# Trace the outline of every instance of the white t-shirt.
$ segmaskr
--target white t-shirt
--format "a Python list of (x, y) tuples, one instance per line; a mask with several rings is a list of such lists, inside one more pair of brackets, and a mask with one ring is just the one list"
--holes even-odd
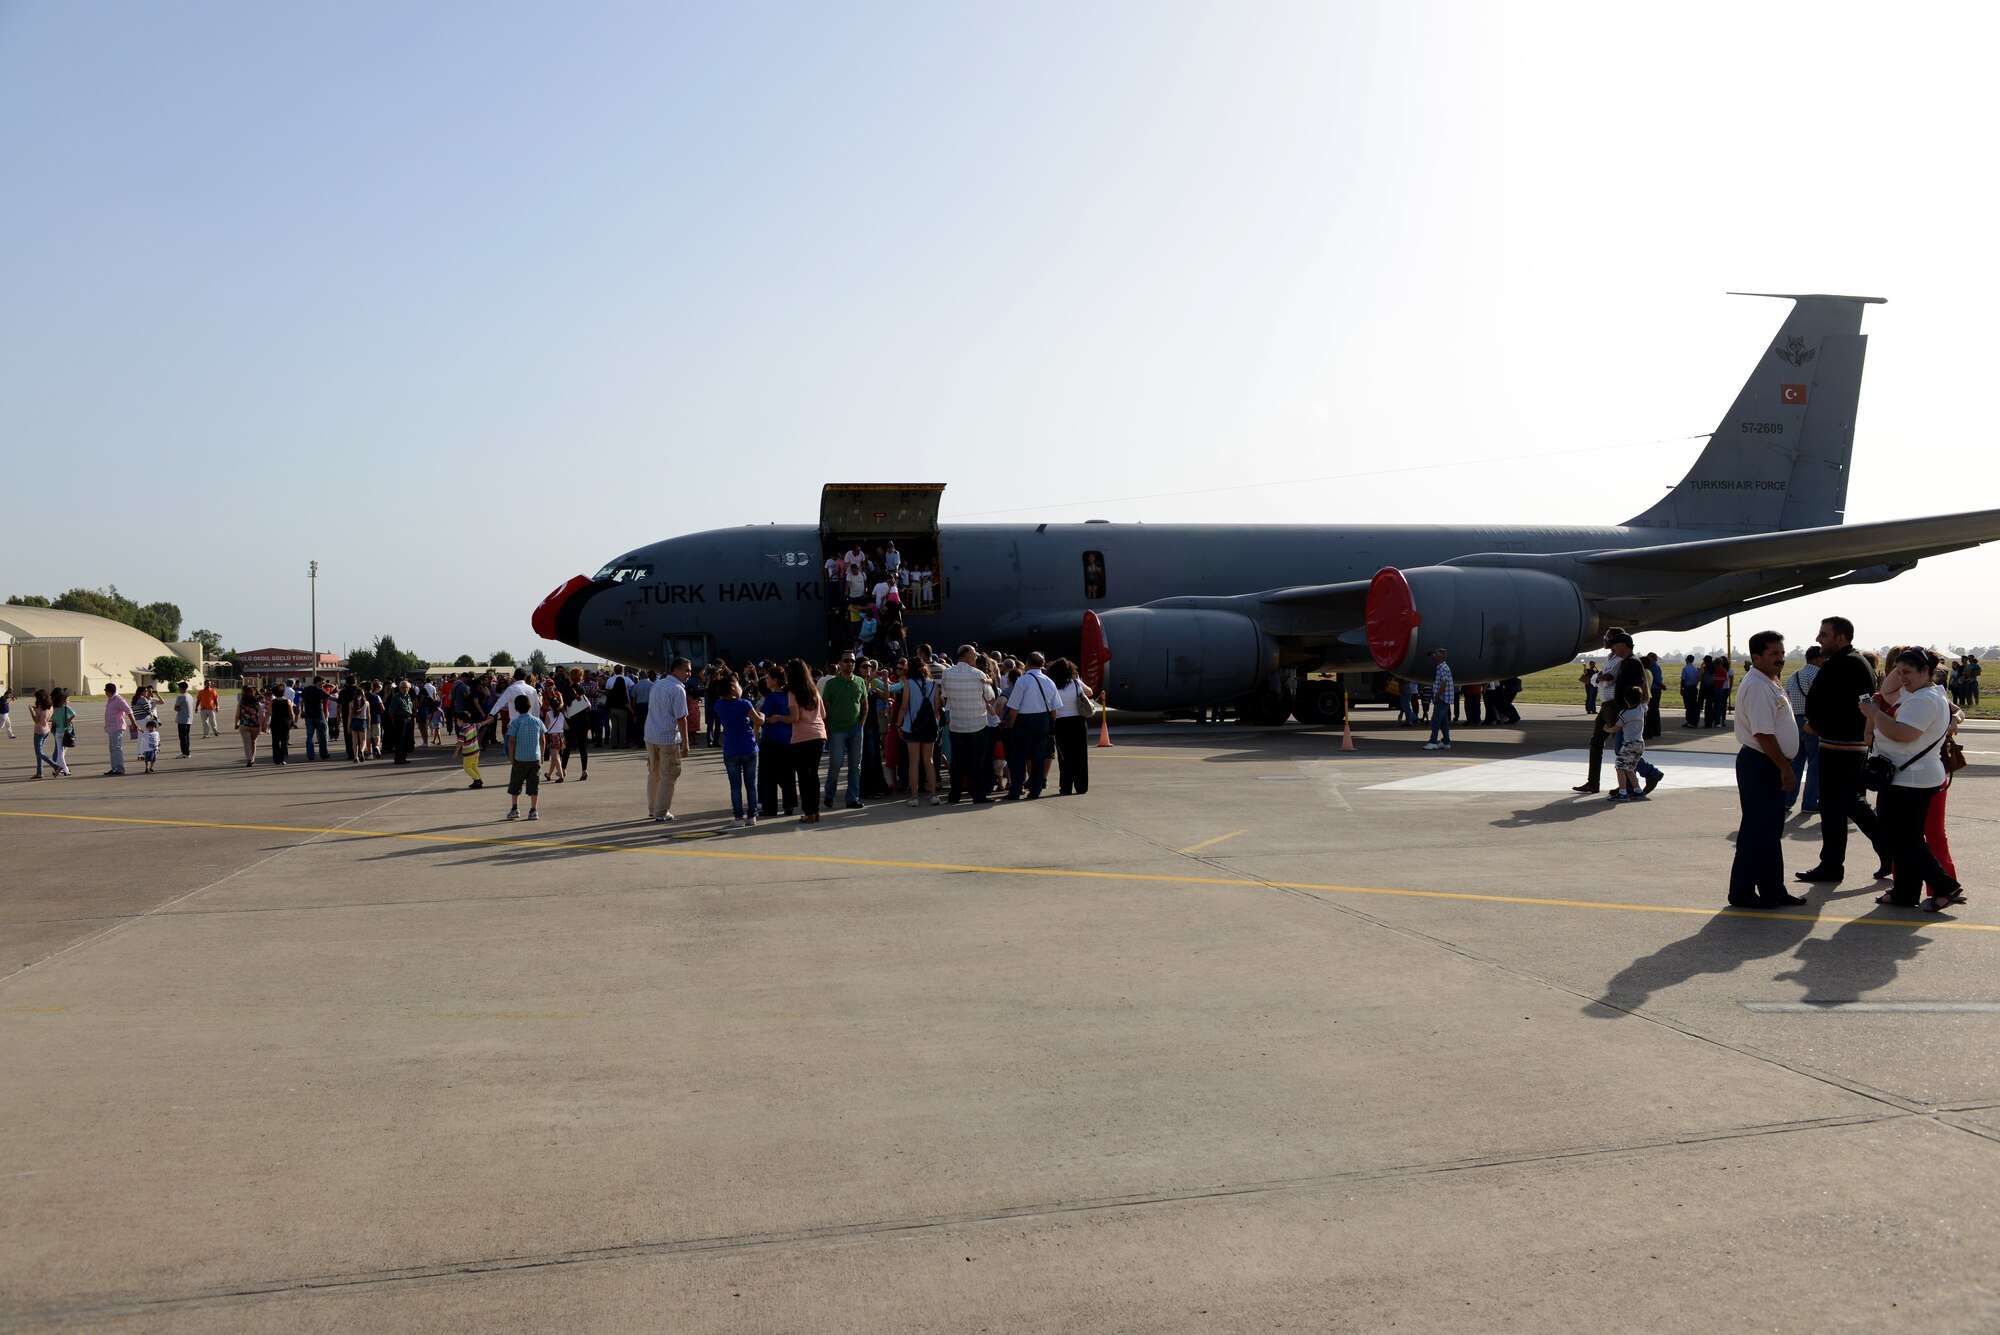
[(1734, 735), (1742, 746), (1760, 750), (1754, 736), (1760, 733), (1773, 735), (1781, 753), (1789, 759), (1797, 757), (1799, 745), (1798, 723), (1781, 684), (1760, 671), (1750, 673), (1736, 701)]
[(1090, 695), (1088, 688), (1078, 680), (1073, 680), (1058, 689), (1058, 707), (1055, 712), (1057, 718), (1072, 718), (1078, 716), (1078, 700), (1079, 692)]
[(1947, 779), (1940, 754), (1941, 745), (1933, 745), (1943, 736), (1950, 723), (1950, 705), (1942, 689), (1933, 685), (1903, 697), (1897, 708), (1896, 722), (1920, 728), (1922, 734), (1910, 742), (1894, 742), (1877, 729), (1873, 749), (1899, 766), (1927, 748), (1928, 752), (1895, 775), (1892, 786), (1915, 788), (1937, 788)]

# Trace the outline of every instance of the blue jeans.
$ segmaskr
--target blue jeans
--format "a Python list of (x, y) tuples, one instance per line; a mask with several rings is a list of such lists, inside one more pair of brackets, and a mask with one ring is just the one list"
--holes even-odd
[(725, 755), (724, 763), (729, 783), (733, 816), (740, 818), (759, 815), (757, 793), (758, 755), (755, 751), (742, 755)]
[(1417, 726), (1421, 722), (1418, 706), (1418, 690), (1415, 682), (1406, 680), (1402, 684), (1400, 694), (1400, 721), (1405, 726)]
[(1432, 727), (1429, 741), (1434, 742), (1442, 742), (1445, 746), (1450, 744), (1451, 703), (1449, 699), (1441, 698), (1435, 701), (1431, 714)]
[(846, 803), (851, 806), (860, 803), (860, 773), (864, 727), (858, 725), (843, 732), (829, 731), (827, 741), (828, 766), (824, 788), (823, 805), (831, 807), (834, 802), (842, 764), (846, 767)]
[(1804, 811), (1818, 810), (1820, 793), (1819, 737), (1805, 731), (1804, 720), (1801, 716), (1799, 723), (1799, 749), (1794, 762), (1795, 783), (1793, 789), (1785, 793), (1785, 804), (1788, 810), (1802, 797)]
[[(60, 747), (54, 734), (38, 734), (34, 734), (34, 747), (36, 759), (36, 776), (39, 778), (45, 764), (60, 773), (64, 767)], [(50, 744), (51, 748), (50, 753), (44, 754), (44, 744)]]
[[(328, 759), (326, 722), (323, 718), (318, 720), (307, 719), (305, 723), (305, 756), (308, 761), (316, 759), (324, 760)], [(315, 740), (317, 740), (317, 756), (315, 756)]]

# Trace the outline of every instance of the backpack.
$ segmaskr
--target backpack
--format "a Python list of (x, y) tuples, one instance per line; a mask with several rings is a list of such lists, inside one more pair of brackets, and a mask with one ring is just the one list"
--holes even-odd
[(937, 716), (934, 704), (936, 684), (929, 681), (911, 681), (905, 689), (915, 689), (919, 703), (906, 719), (904, 730), (905, 735), (918, 742), (935, 741), (937, 734)]

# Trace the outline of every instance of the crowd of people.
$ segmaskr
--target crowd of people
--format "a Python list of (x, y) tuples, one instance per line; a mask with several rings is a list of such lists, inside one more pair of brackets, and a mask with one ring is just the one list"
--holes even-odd
[[(313, 679), (242, 685), (228, 709), (248, 767), (266, 742), (271, 765), (292, 765), (292, 735), (303, 731), (305, 761), (327, 761), (338, 738), (345, 762), (408, 764), (418, 746), (455, 748), (472, 789), (482, 788), (486, 748), (502, 748), (513, 820), (524, 794), (537, 820), (541, 784), (588, 780), (591, 749), (645, 752), (647, 818), (670, 822), (683, 761), (698, 744), (721, 750), (734, 826), (785, 816), (815, 825), (825, 809), (897, 798), (911, 806), (1039, 800), (1053, 764), (1060, 796), (1089, 792), (1087, 723), (1097, 707), (1074, 662), (991, 653), (967, 643), (949, 661), (925, 644), (887, 664), (852, 650), (817, 670), (802, 659), (708, 664), (698, 671), (683, 657), (663, 672), (627, 669), (460, 673), (440, 680)], [(1978, 663), (1901, 645), (1881, 656), (1854, 648), (1851, 622), (1828, 617), (1799, 669), (1784, 676), (1785, 646), (1775, 631), (1752, 636), (1741, 682), (1724, 656), (1683, 664), (1681, 683), (1687, 728), (1708, 727), (1733, 704), (1740, 825), (1728, 901), (1762, 909), (1805, 903), (1784, 885), (1782, 825), (1795, 806), (1820, 816), (1821, 852), (1798, 882), (1842, 880), (1850, 823), (1868, 839), (1890, 888), (1876, 902), (1935, 911), (1964, 900), (1944, 825), (1951, 775), (1965, 763), (1954, 735), (1977, 696)], [(1586, 664), (1587, 701), (1597, 708), (1582, 794), (1599, 792), (1604, 751), (1613, 751), (1615, 803), (1644, 802), (1664, 777), (1646, 757), (1645, 742), (1659, 735), (1664, 673), (1656, 655), (1634, 656), (1632, 635), (1614, 627), (1605, 637), (1606, 660)], [(156, 772), (170, 716), (180, 759), (190, 758), (195, 737), (219, 736), (223, 702), (215, 687), (176, 682), (171, 700), (147, 683), (127, 698), (114, 683), (102, 687), (108, 775), (126, 774), (126, 744), (135, 742), (144, 772)], [(1449, 747), (1452, 721), (1518, 722), (1519, 679), (1459, 686), (1440, 647), (1428, 682), (1404, 682), (1403, 724), (1431, 723), (1430, 750)], [(31, 707), (36, 779), (68, 777), (79, 715), (64, 690), (36, 690)], [(0, 692), (0, 720), (12, 736), (12, 694)]]
[(825, 558), (824, 584), (830, 643), (847, 647), (861, 657), (875, 656), (880, 663), (894, 663), (908, 656), (905, 611), (932, 611), (940, 601), (934, 559), (922, 553), (904, 553), (892, 539), (868, 549), (857, 543)]
[[(536, 819), (541, 784), (588, 780), (591, 750), (642, 750), (647, 756), (647, 816), (669, 822), (682, 761), (696, 745), (722, 750), (735, 825), (786, 815), (817, 824), (823, 809), (897, 797), (913, 806), (1038, 800), (1053, 770), (1059, 796), (1089, 792), (1087, 724), (1096, 700), (1073, 661), (987, 652), (968, 643), (949, 661), (925, 645), (890, 664), (847, 652), (817, 671), (803, 660), (707, 664), (698, 673), (684, 657), (663, 672), (515, 669), (508, 680), (489, 670), (423, 681), (317, 677), (246, 684), (229, 693), (229, 720), (243, 747), (243, 764), (295, 765), (294, 738), (303, 733), (303, 761), (328, 761), (336, 739), (346, 763), (409, 764), (418, 747), (453, 747), (473, 789), (485, 787), (481, 761), (490, 747), (501, 749), (515, 817), (524, 794)], [(126, 743), (137, 741), (146, 772), (154, 771), (164, 719), (172, 713), (182, 759), (191, 756), (196, 724), (204, 737), (219, 735), (223, 700), (214, 688), (179, 682), (170, 701), (146, 684), (128, 698), (108, 683), (102, 700), (109, 776), (126, 774)], [(67, 776), (77, 714), (61, 690), (37, 692), (33, 708), (37, 778)]]
[(1085, 722), (1095, 711), (1094, 695), (1072, 662), (1031, 653), (1018, 659), (964, 644), (950, 661), (925, 646), (888, 665), (856, 652), (844, 652), (820, 671), (801, 659), (709, 664), (698, 672), (683, 657), (662, 674), (617, 668), (586, 689), (588, 727), (600, 729), (601, 746), (643, 748), (647, 754), (647, 817), (670, 822), (683, 757), (698, 743), (721, 749), (731, 794), (732, 823), (745, 827), (780, 816), (816, 825), (827, 808), (862, 809), (869, 801), (899, 797), (911, 806), (988, 802), (1004, 786), (1002, 801), (1036, 800), (1043, 795), (1054, 764), (1059, 795), (1084, 794), (1089, 786)]

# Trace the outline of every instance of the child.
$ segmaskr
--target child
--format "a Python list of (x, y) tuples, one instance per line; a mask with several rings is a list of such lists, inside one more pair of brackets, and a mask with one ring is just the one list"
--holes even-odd
[(1604, 726), (1607, 733), (1617, 733), (1619, 741), (1615, 762), (1617, 788), (1608, 796), (1611, 801), (1644, 801), (1649, 800), (1640, 789), (1639, 766), (1644, 751), (1643, 736), (1646, 713), (1646, 693), (1643, 687), (1633, 686), (1628, 689), (1620, 702), (1623, 707), (1617, 718)]
[(529, 821), (538, 820), (539, 773), (544, 726), (533, 711), (529, 695), (523, 694), (514, 698), (515, 717), (508, 726), (506, 734), (507, 753), (511, 764), (508, 788), (511, 804), (505, 820), (519, 820), (518, 799), (524, 787), (530, 799)]
[(470, 717), (464, 717), (457, 723), (456, 732), (459, 751), (464, 772), (471, 777), (470, 789), (479, 789), (483, 787), (479, 758), (482, 747), (480, 721)]
[(542, 717), (545, 731), (546, 771), (543, 777), (546, 781), (563, 782), (565, 777), (566, 719), (564, 713), (565, 704), (563, 694), (549, 686), (543, 696)]
[(143, 762), (143, 773), (154, 773), (160, 745), (159, 723), (156, 715), (147, 719), (141, 745), (141, 755)]

